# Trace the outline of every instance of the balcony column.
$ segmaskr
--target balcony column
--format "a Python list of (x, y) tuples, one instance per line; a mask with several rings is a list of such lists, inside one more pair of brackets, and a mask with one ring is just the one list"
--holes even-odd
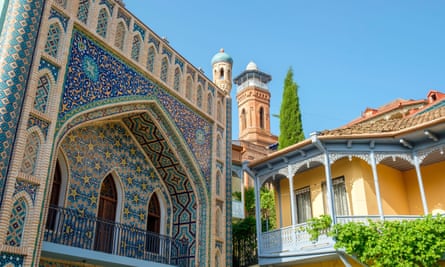
[(255, 204), (256, 202), (255, 209), (256, 219), (257, 235), (257, 239), (258, 255), (261, 255), (262, 251), (262, 238), (261, 232), (262, 234), (261, 223), (261, 212), (260, 207), (261, 209), (260, 198), (260, 188), (261, 186), (259, 181), (259, 177), (253, 176), (255, 184), (254, 186), (255, 196)]
[[(277, 181), (275, 187), (277, 193), (278, 199), (278, 204), (279, 216), (280, 225), (279, 227), (281, 228), (283, 224), (282, 209), (281, 189), (280, 185), (280, 181)], [(275, 179), (275, 174), (274, 176), (274, 181)]]
[(332, 183), (331, 174), (330, 161), (328, 152), (324, 149), (325, 168), (326, 180), (327, 198), (329, 214), (331, 216), (333, 225), (334, 224), (336, 224), (337, 220), (336, 216), (335, 215), (335, 207), (334, 200), (333, 195), (334, 197), (333, 191), (333, 187)]
[(297, 219), (296, 202), (296, 197), (294, 192), (293, 179), (292, 166), (290, 165), (288, 165), (288, 170), (289, 188), (290, 197), (291, 205), (291, 214), (292, 224), (294, 227), (297, 223)]
[(384, 218), (383, 209), (382, 204), (380, 191), (379, 186), (378, 176), (376, 164), (375, 155), (373, 150), (371, 150), (370, 153), (371, 166), (372, 168), (374, 182), (376, 193), (377, 202), (380, 219), (383, 220)]
[(428, 209), (426, 197), (423, 185), (423, 181), (421, 173), (419, 159), (417, 155), (413, 152), (413, 155), (415, 167), (416, 170), (419, 187), (421, 197), (424, 213), (426, 216), (428, 213)]

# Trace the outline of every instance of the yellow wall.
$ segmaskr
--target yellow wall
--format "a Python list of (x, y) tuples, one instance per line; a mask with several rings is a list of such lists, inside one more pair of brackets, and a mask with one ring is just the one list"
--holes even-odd
[[(403, 172), (392, 168), (382, 164), (377, 164), (377, 170), (379, 186), (384, 215), (423, 215), (423, 210), (417, 178), (415, 169)], [(331, 176), (334, 178), (344, 176), (350, 215), (379, 215), (373, 175), (371, 166), (365, 161), (356, 157), (339, 159), (331, 165)], [(445, 162), (427, 166), (421, 168), (424, 186), (428, 202), (429, 212), (445, 212), (445, 200), (443, 191), (445, 187)], [(294, 190), (310, 186), (313, 216), (316, 217), (324, 213), (324, 207), (322, 189), (321, 185), (325, 180), (325, 170), (323, 165), (304, 172), (296, 174), (294, 178)], [(289, 180), (285, 178), (280, 181), (281, 202), (282, 206), (282, 227), (291, 225), (291, 213), (289, 189)], [(277, 214), (277, 225), (279, 225), (279, 214)], [(277, 203), (277, 210), (280, 210)]]
[[(421, 173), (429, 211), (429, 213), (445, 213), (445, 195), (444, 191), (445, 187), (445, 162), (439, 162), (441, 163), (432, 164), (421, 168)], [(423, 211), (417, 177), (415, 169), (405, 172), (405, 182), (407, 190), (408, 200), (408, 204), (413, 215), (423, 215)]]

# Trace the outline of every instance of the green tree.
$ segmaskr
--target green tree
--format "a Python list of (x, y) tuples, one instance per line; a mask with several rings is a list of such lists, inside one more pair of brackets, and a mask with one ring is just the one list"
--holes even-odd
[(297, 83), (293, 79), (293, 71), (291, 67), (290, 67), (285, 78), (283, 92), (282, 101), (280, 109), (280, 126), (279, 145), (279, 149), (287, 147), (305, 139), (303, 129), (299, 104), (298, 91), (298, 87)]

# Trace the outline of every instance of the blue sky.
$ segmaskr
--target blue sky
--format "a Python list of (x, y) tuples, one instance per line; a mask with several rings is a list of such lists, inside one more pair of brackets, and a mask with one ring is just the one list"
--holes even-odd
[[(410, 0), (352, 0), (348, 1), (316, 0), (312, 1), (290, 0), (263, 1), (243, 0), (212, 1), (198, 0), (192, 1), (166, 0), (162, 1), (142, 0), (124, 0), (127, 9), (160, 36), (168, 39), (173, 48), (197, 67), (202, 67), (207, 75), (211, 75), (210, 59), (222, 48), (234, 59), (233, 73), (234, 77), (241, 73), (250, 61), (254, 61), (260, 70), (273, 76), (269, 86), (271, 93), (271, 114), (279, 114), (284, 78), (290, 66), (294, 70), (294, 81), (299, 85), (298, 91), (304, 131), (307, 138), (311, 132), (337, 128), (358, 117), (367, 107), (378, 108), (398, 98), (409, 99), (425, 99), (431, 88), (445, 93), (445, 0), (418, 1)], [(233, 140), (238, 139), (237, 105), (234, 86), (232, 90), (233, 106)], [(271, 117), (272, 134), (279, 135), (279, 119)]]

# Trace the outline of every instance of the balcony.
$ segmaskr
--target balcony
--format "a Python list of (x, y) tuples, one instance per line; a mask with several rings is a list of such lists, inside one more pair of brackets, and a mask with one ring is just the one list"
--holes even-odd
[[(311, 236), (306, 230), (306, 223), (285, 227), (266, 232), (261, 233), (259, 239), (260, 243), (259, 262), (260, 265), (274, 264), (290, 262), (302, 262), (309, 261), (315, 257), (319, 258), (323, 257), (327, 258), (332, 257), (337, 253), (334, 247), (335, 242), (332, 238), (328, 236), (327, 231), (319, 236), (318, 240), (314, 241), (310, 240)], [(336, 216), (337, 223), (358, 222), (362, 222), (366, 223), (369, 220), (375, 221), (380, 220), (411, 220), (421, 218), (421, 216), (383, 216), (383, 218), (379, 216)]]
[[(120, 224), (112, 221), (108, 221), (92, 216), (83, 214), (75, 210), (68, 209), (57, 207), (50, 207), (47, 224), (44, 235), (44, 251), (49, 255), (56, 255), (57, 253), (53, 251), (45, 251), (45, 243), (51, 243), (49, 247), (56, 248), (55, 244), (64, 246), (65, 251), (69, 251), (67, 247), (77, 252), (73, 254), (82, 254), (75, 260), (80, 260), (84, 262), (96, 262), (100, 259), (104, 259), (104, 255), (108, 257), (119, 257), (122, 262), (138, 260), (147, 264), (146, 261), (159, 263), (159, 266), (173, 266), (188, 267), (189, 255), (188, 243), (180, 240), (139, 229), (129, 225)], [(89, 254), (92, 258), (86, 259)]]

